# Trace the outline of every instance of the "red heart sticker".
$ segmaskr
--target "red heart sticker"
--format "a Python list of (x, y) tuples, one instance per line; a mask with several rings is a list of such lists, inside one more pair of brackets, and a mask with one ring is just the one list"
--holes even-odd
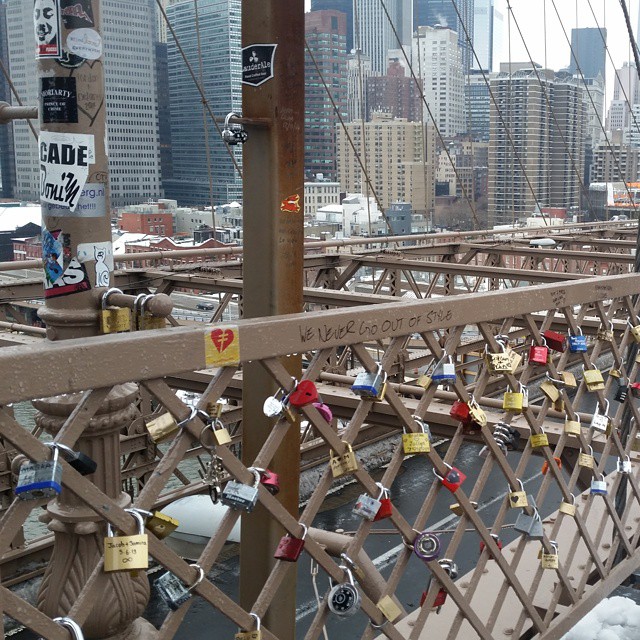
[(309, 380), (301, 380), (298, 384), (293, 392), (289, 395), (289, 403), (296, 407), (301, 407), (314, 402), (318, 401), (318, 392), (314, 383)]
[(227, 349), (234, 339), (234, 332), (229, 329), (216, 329), (210, 332), (210, 338), (218, 352), (221, 353)]

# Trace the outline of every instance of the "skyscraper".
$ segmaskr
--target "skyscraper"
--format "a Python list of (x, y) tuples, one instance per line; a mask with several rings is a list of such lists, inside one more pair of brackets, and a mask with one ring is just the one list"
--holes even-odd
[(311, 0), (311, 11), (330, 10), (340, 11), (346, 15), (346, 52), (349, 53), (353, 48), (353, 39), (354, 35), (353, 26), (353, 0)]
[[(103, 33), (111, 205), (117, 206), (161, 196), (155, 63), (155, 30), (153, 0), (130, 1), (104, 0), (102, 21)], [(24, 104), (39, 104), (38, 81), (34, 53), (33, 4), (22, 0), (7, 0), (7, 12), (9, 60), (17, 92)], [(37, 143), (25, 121), (14, 121), (13, 127), (16, 156), (16, 197), (34, 200), (39, 198), (40, 169)], [(93, 22), (90, 2), (81, 19), (89, 28)], [(88, 100), (84, 104), (90, 118), (92, 109), (105, 108)], [(132, 42), (135, 42), (135, 58), (132, 54)]]
[[(173, 178), (165, 183), (166, 196), (186, 205), (223, 204), (242, 198), (242, 182), (208, 113), (206, 117), (206, 134), (204, 124), (202, 99), (189, 73), (172, 34), (167, 35), (173, 167)], [(202, 67), (200, 71), (198, 43), (198, 32), (196, 28), (194, 4), (192, 0), (185, 0), (168, 5), (167, 13), (178, 40), (197, 77), (202, 73), (203, 88), (212, 112), (223, 116), (231, 112), (241, 113), (241, 0), (201, 0), (197, 3)], [(236, 160), (241, 164), (241, 148), (231, 147)], [(213, 204), (210, 195), (210, 184), (213, 192)]]
[(604, 80), (606, 76), (606, 50), (605, 46), (607, 34), (607, 29), (591, 28), (577, 28), (571, 30), (571, 57), (569, 67), (569, 71), (573, 74), (580, 76), (580, 72), (586, 78), (595, 78), (600, 74)]
[[(0, 174), (2, 187), (1, 193), (3, 198), (12, 198), (15, 181), (15, 168), (13, 134), (12, 126), (4, 125), (0, 125)], [(0, 57), (5, 63), (6, 72), (10, 72), (7, 62), (8, 62), (6, 9), (5, 0), (0, 0)], [(9, 86), (6, 79), (3, 74), (0, 78), (0, 101), (7, 102), (11, 102)]]
[[(421, 26), (429, 26), (433, 27), (437, 25), (448, 27), (458, 33), (458, 42), (462, 52), (462, 61), (464, 74), (468, 73), (472, 63), (473, 57), (472, 53), (474, 33), (474, 0), (415, 0), (413, 21), (414, 32)], [(465, 28), (469, 37), (465, 36)]]
[(385, 73), (386, 67), (387, 53), (389, 49), (398, 49), (400, 45), (393, 30), (389, 17), (394, 21), (398, 35), (402, 36), (398, 28), (399, 3), (406, 0), (388, 0), (385, 4), (389, 16), (388, 18), (379, 0), (360, 0), (355, 4), (354, 25), (354, 47), (358, 48), (371, 59), (372, 71), (377, 74)]
[(475, 70), (482, 70), (486, 72), (491, 72), (493, 68), (496, 36), (500, 36), (502, 23), (502, 14), (496, 11), (494, 0), (474, 0), (473, 44), (476, 56), (472, 56), (471, 67)]
[(342, 12), (326, 10), (305, 13), (305, 31), (306, 41), (313, 58), (305, 51), (305, 174), (310, 177), (319, 174), (334, 181), (336, 173), (335, 130), (339, 120), (330, 98), (318, 72), (331, 91), (331, 96), (343, 119), (346, 118), (347, 100), (347, 56), (345, 48), (346, 34), (346, 16)]

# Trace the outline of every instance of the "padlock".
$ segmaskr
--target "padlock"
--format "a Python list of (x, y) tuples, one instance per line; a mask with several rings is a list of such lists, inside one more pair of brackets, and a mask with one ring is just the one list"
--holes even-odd
[(21, 465), (15, 490), (16, 496), (23, 500), (28, 500), (53, 497), (61, 493), (62, 487), (61, 483), (62, 471), (62, 467), (58, 459), (58, 447), (53, 447), (52, 460), (35, 463), (29, 462)]
[(422, 375), (417, 379), (416, 384), (426, 390), (429, 388), (433, 380), (431, 376), (426, 373)]
[(559, 567), (558, 544), (554, 541), (550, 541), (550, 544), (554, 552), (550, 553), (545, 552), (543, 547), (540, 559), (541, 559), (541, 565), (542, 569), (558, 569)]
[(577, 382), (574, 374), (568, 371), (561, 371), (557, 373), (565, 387), (576, 388), (577, 386)]
[(169, 413), (164, 413), (151, 420), (145, 424), (150, 436), (155, 443), (161, 442), (169, 437), (179, 430), (178, 424), (174, 417)]
[(97, 468), (97, 463), (87, 455), (79, 451), (75, 451), (62, 443), (53, 442), (51, 443), (45, 443), (50, 447), (59, 449), (61, 452), (63, 457), (70, 466), (83, 476), (89, 475), (95, 472)]
[(331, 424), (333, 419), (333, 415), (331, 410), (329, 406), (321, 402), (315, 402), (311, 404), (320, 414), (325, 421), (329, 424)]
[(430, 432), (428, 426), (418, 417), (414, 416), (413, 418), (422, 431), (417, 433), (411, 432), (407, 433), (405, 428), (403, 427), (402, 443), (403, 445), (403, 453), (406, 455), (421, 453), (429, 453), (431, 449), (430, 442)]
[(308, 529), (306, 525), (300, 524), (303, 529), (303, 533), (301, 538), (294, 537), (290, 534), (286, 534), (281, 538), (273, 558), (289, 562), (296, 562), (299, 558), (304, 547), (306, 537)]
[(564, 424), (564, 433), (571, 435), (580, 435), (581, 431), (581, 426), (579, 414), (575, 414), (575, 420), (571, 420), (569, 416), (567, 416)]
[(342, 441), (346, 449), (344, 453), (338, 456), (332, 449), (330, 452), (330, 467), (334, 478), (338, 478), (346, 474), (354, 472), (358, 469), (358, 463), (352, 448), (351, 444)]
[(628, 395), (629, 391), (629, 386), (625, 384), (619, 380), (618, 383), (618, 387), (614, 396), (614, 400), (621, 403), (625, 401)]
[(548, 360), (549, 354), (549, 348), (545, 345), (538, 345), (532, 344), (529, 350), (529, 363), (536, 365), (546, 365)]
[[(454, 503), (449, 506), (450, 510), (456, 515), (461, 517), (464, 513), (464, 511), (462, 507), (459, 503)], [(471, 506), (475, 510), (477, 510), (478, 506), (478, 502), (474, 501), (470, 501)]]
[(133, 311), (134, 315), (134, 328), (137, 330), (141, 330), (164, 329), (166, 326), (166, 321), (164, 317), (156, 316), (146, 312), (145, 307), (147, 303), (154, 298), (154, 294), (139, 294), (134, 302), (134, 307)]
[(452, 418), (461, 422), (465, 423), (469, 423), (471, 420), (470, 413), (470, 409), (468, 404), (459, 400), (455, 400), (451, 408), (449, 413)]
[(488, 371), (492, 374), (507, 372), (511, 372), (512, 368), (511, 359), (503, 342), (498, 341), (498, 345), (501, 347), (501, 351), (497, 353), (492, 353), (488, 352), (488, 345), (485, 345), (485, 360)]
[(564, 352), (566, 348), (566, 336), (555, 331), (551, 330), (547, 330), (542, 333), (544, 338), (545, 342), (549, 348), (557, 352)]
[[(502, 543), (500, 539), (497, 534), (490, 534), (499, 550), (501, 551), (503, 547)], [(482, 553), (486, 547), (485, 542), (481, 540), (479, 544), (480, 553)], [(488, 550), (488, 559), (494, 559), (494, 555)]]
[(588, 446), (589, 450), (589, 453), (585, 453), (581, 451), (578, 456), (577, 464), (582, 467), (587, 468), (593, 469), (595, 462), (593, 454), (593, 448), (590, 446)]
[(457, 564), (450, 559), (446, 558), (438, 559), (438, 563), (447, 574), (452, 581), (455, 581), (458, 576), (458, 569)]
[(560, 392), (550, 380), (546, 380), (540, 384), (540, 391), (552, 402), (554, 402), (560, 398)]
[(243, 509), (250, 513), (257, 503), (258, 495), (258, 487), (260, 480), (260, 473), (256, 470), (252, 470), (255, 480), (253, 486), (243, 484), (235, 480), (230, 480), (225, 486), (222, 492), (221, 499), (222, 503), (234, 509)]
[(548, 437), (541, 426), (542, 433), (536, 434), (532, 433), (530, 437), (529, 441), (531, 448), (540, 448), (549, 445)]
[(448, 471), (444, 477), (440, 476), (434, 468), (433, 471), (434, 475), (440, 480), (443, 486), (453, 493), (457, 491), (466, 479), (466, 475), (456, 468), (444, 463), (448, 470)]
[(262, 640), (261, 621), (258, 615), (253, 613), (248, 614), (256, 620), (256, 629), (252, 631), (242, 631), (242, 630), (235, 634), (234, 640)]
[(520, 365), (524, 357), (514, 350), (508, 349), (507, 353), (510, 359), (511, 365), (511, 373), (515, 374), (517, 369)]
[[(263, 412), (266, 417), (279, 419), (284, 417), (288, 422), (294, 424), (296, 419), (291, 409), (288, 405), (288, 396), (281, 387), (274, 396), (270, 396), (263, 402)], [(294, 384), (298, 383), (294, 378)]]
[(620, 458), (617, 459), (617, 472), (627, 474), (631, 473), (632, 469), (630, 457), (627, 455), (624, 460)]
[(56, 617), (51, 620), (59, 625), (67, 628), (71, 631), (71, 635), (73, 640), (84, 640), (84, 636), (80, 625), (79, 625), (72, 619), (68, 617)]
[(590, 493), (594, 495), (607, 495), (607, 487), (604, 474), (600, 474), (600, 479), (595, 479), (597, 478), (592, 479), (590, 489)]
[(638, 434), (637, 432), (631, 443), (631, 450), (635, 452), (640, 452), (640, 431)]
[(107, 535), (104, 539), (104, 572), (140, 570), (148, 568), (148, 535), (144, 532), (145, 524), (143, 516), (135, 509), (124, 509), (138, 521), (138, 535), (115, 536), (111, 524), (107, 522)]
[[(546, 459), (543, 463), (541, 471), (543, 475), (546, 475), (549, 469), (549, 463)], [(560, 470), (562, 467), (562, 462), (560, 457), (558, 457), (554, 456), (553, 459)]]
[(358, 589), (356, 588), (352, 573), (346, 565), (339, 565), (346, 573), (348, 577), (348, 582), (338, 584), (332, 587), (327, 597), (327, 604), (330, 611), (339, 616), (346, 617), (354, 615), (360, 609), (361, 598)]
[(382, 598), (377, 604), (376, 606), (381, 612), (388, 621), (392, 622), (396, 619), (402, 614), (402, 610), (400, 608), (392, 598), (388, 595)]
[(634, 382), (629, 385), (629, 389), (633, 396), (637, 398), (640, 397), (640, 383), (636, 382)]
[(377, 482), (376, 485), (380, 488), (381, 492), (378, 498), (379, 503), (380, 501), (380, 506), (376, 514), (373, 519), (375, 521), (379, 521), (391, 517), (392, 513), (392, 504), (390, 498), (390, 494), (389, 489), (384, 487), (381, 483)]
[(161, 598), (170, 609), (175, 611), (185, 602), (191, 598), (193, 589), (201, 583), (204, 578), (204, 571), (198, 564), (190, 564), (190, 566), (196, 568), (199, 574), (194, 584), (188, 587), (174, 574), (170, 572), (166, 572), (155, 581), (154, 585)]
[(352, 510), (353, 514), (359, 515), (368, 520), (373, 521), (381, 506), (381, 502), (377, 499), (367, 494), (361, 494)]
[(531, 539), (543, 539), (544, 533), (542, 521), (536, 508), (531, 516), (524, 511), (519, 512), (514, 525), (514, 529), (524, 534)]
[(640, 343), (640, 325), (635, 325), (635, 326), (629, 321), (631, 320), (627, 320), (627, 324), (628, 324), (631, 330), (631, 334), (633, 339), (636, 343)]
[(570, 503), (563, 500), (560, 504), (559, 508), (559, 512), (574, 518), (577, 508), (575, 502), (575, 497), (572, 493), (571, 495), (572, 502)]
[(131, 330), (131, 310), (127, 308), (117, 307), (108, 308), (108, 298), (113, 293), (118, 293), (122, 294), (121, 290), (116, 288), (112, 288), (103, 294), (102, 299), (102, 307), (100, 319), (100, 329), (103, 334), (107, 334), (121, 332), (127, 332)]
[(289, 395), (289, 404), (297, 408), (300, 408), (318, 401), (319, 397), (317, 387), (313, 381), (304, 379), (300, 381)]
[[(440, 383), (450, 384), (456, 381), (455, 365), (452, 356), (444, 356), (435, 367), (432, 376), (433, 381)], [(444, 361), (446, 357), (447, 362)]]
[(485, 413), (480, 407), (474, 397), (472, 396), (469, 401), (469, 415), (473, 422), (482, 427), (487, 426), (487, 418)]
[[(512, 508), (523, 508), (529, 506), (526, 493), (522, 482), (520, 479), (516, 479), (520, 487), (520, 490), (514, 491), (508, 491), (509, 506)], [(508, 489), (512, 489), (509, 486)]]
[(568, 341), (569, 351), (573, 353), (587, 352), (588, 348), (586, 338), (582, 333), (582, 331), (580, 327), (577, 328), (578, 333), (575, 335), (569, 335)]
[(614, 341), (613, 322), (609, 321), (609, 328), (607, 328), (603, 325), (600, 326), (597, 332), (597, 339), (610, 342)]
[(503, 410), (515, 413), (521, 413), (523, 408), (524, 394), (519, 392), (507, 391), (503, 397)]
[(158, 539), (163, 539), (175, 531), (179, 525), (179, 521), (159, 511), (156, 511), (151, 514), (146, 523), (146, 528), (154, 533)]
[(584, 379), (587, 389), (591, 392), (604, 389), (605, 385), (603, 377), (601, 371), (596, 368), (592, 369), (584, 369)]
[(552, 403), (552, 409), (560, 413), (564, 413), (565, 411), (565, 407), (564, 398), (560, 397)]
[(248, 470), (252, 471), (256, 470), (260, 475), (260, 482), (272, 495), (276, 495), (279, 493), (280, 489), (279, 475), (267, 469), (260, 468), (254, 467), (249, 467)]
[(414, 551), (419, 558), (424, 561), (427, 562), (437, 559), (440, 554), (441, 546), (439, 538), (434, 534), (424, 530), (415, 537), (413, 544)]
[(608, 400), (605, 400), (605, 409), (604, 413), (600, 413), (599, 405), (596, 405), (595, 413), (593, 414), (590, 426), (593, 430), (605, 433), (607, 432), (609, 425), (609, 418), (607, 414), (609, 408), (609, 404)]
[(358, 373), (351, 389), (354, 393), (362, 398), (369, 399), (379, 400), (383, 399), (387, 375), (383, 368), (379, 364), (376, 372), (368, 372), (366, 371)]
[[(441, 588), (438, 592), (434, 601), (432, 608), (434, 610), (438, 613), (446, 601), (447, 593), (445, 589)], [(420, 606), (424, 605), (427, 595), (427, 591), (423, 591), (420, 602)]]

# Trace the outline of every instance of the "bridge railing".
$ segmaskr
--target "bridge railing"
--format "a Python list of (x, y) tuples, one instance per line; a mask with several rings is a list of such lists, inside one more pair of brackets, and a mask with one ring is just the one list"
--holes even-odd
[[(303, 353), (305, 380), (321, 385), (324, 402), (342, 412), (348, 425), (339, 433), (320, 408), (309, 404), (296, 409), (333, 456), (343, 456), (344, 465), (326, 463), (312, 494), (298, 518), (290, 515), (262, 483), (258, 485), (258, 502), (289, 536), (300, 539), (309, 527), (303, 550), (334, 583), (345, 583), (350, 568), (363, 604), (353, 623), (366, 639), (379, 634), (395, 639), (428, 637), (440, 620), (448, 620), (441, 638), (518, 638), (527, 632), (554, 639), (598, 599), (637, 569), (640, 507), (635, 439), (639, 417), (632, 386), (639, 375), (635, 352), (640, 275), (623, 275), (424, 300), (403, 300), (374, 307), (310, 313), (194, 328), (179, 327), (0, 349), (0, 371), (6, 372), (0, 390), (0, 434), (6, 448), (14, 448), (34, 462), (51, 460), (51, 449), (16, 422), (8, 404), (31, 400), (40, 411), (39, 424), (60, 443), (72, 448), (84, 437), (96, 441), (97, 473), (85, 478), (63, 461), (62, 494), (48, 508), (47, 520), (59, 543), (35, 604), (2, 586), (4, 612), (46, 638), (63, 640), (67, 633), (51, 618), (65, 614), (92, 634), (97, 624), (117, 632), (123, 622), (112, 611), (134, 607), (141, 613), (150, 594), (145, 575), (104, 572), (103, 541), (107, 522), (128, 536), (138, 532), (127, 506), (148, 511), (160, 500), (177, 467), (203, 435), (208, 405), (228, 396), (246, 362), (259, 361), (283, 392), (293, 392), (295, 383), (278, 358)], [(376, 498), (388, 487), (393, 505), (394, 484), (406, 455), (402, 437), (390, 440), (391, 457), (378, 483), (349, 450), (375, 414), (397, 436), (421, 433), (424, 421), (443, 424), (451, 438), (444, 455), (434, 446), (417, 456), (434, 474), (414, 518), (393, 507), (384, 525), (405, 542), (387, 578), (372, 566), (364, 547), (377, 526), (364, 516), (354, 535), (339, 537), (312, 527), (338, 471), (356, 481), (366, 495)], [(119, 445), (119, 432), (141, 416), (133, 401), (141, 390), (181, 425), (130, 504), (120, 495), (120, 468), (108, 467), (106, 451)], [(266, 585), (248, 612), (214, 580), (204, 578), (192, 590), (242, 629), (251, 630), (277, 602), (276, 594), (295, 564), (276, 559)], [(245, 465), (230, 445), (215, 445), (213, 456), (229, 476), (248, 487), (255, 483), (250, 467), (267, 468), (291, 424), (278, 416), (257, 457)], [(411, 612), (398, 596), (417, 540), (421, 540), (426, 582), (431, 578), (422, 606)], [(149, 556), (188, 585), (195, 585), (200, 573), (147, 528)], [(389, 379), (380, 400), (350, 391), (352, 376), (331, 373), (346, 354), (354, 366)], [(0, 551), (5, 553), (31, 511), (47, 501), (14, 499), (0, 520)], [(207, 574), (222, 552), (227, 537), (244, 512), (230, 508), (196, 563)], [(444, 492), (461, 515), (446, 546), (430, 533), (436, 501)], [(475, 531), (485, 546), (475, 567), (461, 582), (453, 569), (468, 528)], [(466, 437), (487, 447), (476, 482), (465, 482), (457, 456)], [(534, 502), (514, 502), (527, 466), (535, 454), (547, 467)], [(198, 413), (177, 397), (170, 381), (200, 371), (207, 385), (197, 403)], [(495, 475), (508, 491), (493, 522), (486, 522), (475, 506), (496, 491)], [(157, 637), (175, 638), (194, 597), (165, 616)], [(584, 350), (556, 347), (543, 333), (562, 328), (565, 335), (585, 335)], [(319, 638), (331, 608), (324, 593), (305, 637)], [(428, 367), (417, 380), (407, 379), (400, 373), (414, 348)], [(466, 380), (462, 358), (470, 339), (484, 358), (475, 360), (473, 376)], [(514, 520), (523, 532), (506, 550), (500, 550), (499, 532)], [(496, 592), (490, 603), (479, 604), (489, 574)], [(113, 579), (132, 599), (105, 596)], [(524, 390), (531, 389), (530, 405), (519, 408)], [(63, 409), (51, 409), (50, 397), (62, 397)], [(511, 410), (502, 410), (504, 391), (510, 393)], [(444, 593), (449, 594), (440, 614), (434, 610)], [(262, 638), (277, 637), (263, 625)], [(597, 376), (606, 361), (609, 375)], [(543, 394), (536, 398), (534, 389), (543, 384)], [(509, 442), (522, 452), (509, 454)], [(471, 407), (471, 419), (462, 418)]]

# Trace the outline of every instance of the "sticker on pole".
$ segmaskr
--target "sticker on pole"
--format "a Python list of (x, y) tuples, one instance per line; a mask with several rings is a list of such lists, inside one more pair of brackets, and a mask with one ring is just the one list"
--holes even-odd
[(76, 77), (47, 77), (41, 78), (41, 107), (42, 121), (45, 123), (78, 123), (78, 109), (76, 85)]
[(285, 212), (300, 213), (300, 198), (299, 194), (292, 194), (283, 200), (280, 207), (281, 211)]
[(58, 0), (35, 0), (33, 10), (35, 41), (36, 39), (36, 58), (59, 58), (61, 54), (61, 35), (60, 12)]
[(274, 77), (273, 70), (273, 65), (277, 44), (255, 44), (242, 48), (242, 83), (254, 86), (258, 86)]
[(74, 212), (88, 176), (89, 166), (95, 162), (94, 136), (89, 134), (72, 134), (41, 131), (39, 138), (40, 174), (40, 197), (41, 201), (63, 206)]
[(205, 360), (207, 366), (221, 367), (239, 364), (240, 358), (239, 335), (238, 326), (220, 326), (213, 329), (207, 329), (204, 334), (205, 346)]

